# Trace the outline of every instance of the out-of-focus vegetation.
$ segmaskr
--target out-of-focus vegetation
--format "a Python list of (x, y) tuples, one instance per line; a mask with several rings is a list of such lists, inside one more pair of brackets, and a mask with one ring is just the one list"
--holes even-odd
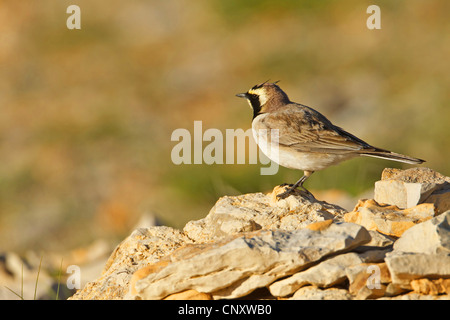
[[(251, 112), (246, 103), (233, 95), (267, 79), (278, 80), (291, 99), (318, 109), (335, 123), (376, 146), (426, 159), (425, 165), (449, 176), (450, 140), (449, 120), (450, 54), (450, 2), (446, 0), (380, 1), (332, 1), (206, 0), (186, 1), (170, 0), (98, 1), (8, 0), (0, 4), (0, 250), (10, 250), (71, 248), (100, 237), (124, 237), (143, 213), (153, 213), (165, 224), (180, 228), (189, 220), (203, 218), (219, 196), (249, 192), (267, 191), (277, 184), (296, 181), (303, 173), (281, 168), (276, 176), (260, 176), (260, 165), (173, 165), (170, 156), (172, 147), (171, 132), (179, 127), (193, 131), (193, 120), (203, 120), (203, 129), (250, 128)], [(309, 189), (341, 189), (356, 195), (372, 187), (384, 167), (402, 167), (399, 163), (366, 158), (352, 160), (315, 174), (307, 183)], [(68, 30), (66, 9), (72, 3), (81, 7), (81, 30)], [(368, 30), (366, 9), (372, 3), (381, 7), (381, 30)]]

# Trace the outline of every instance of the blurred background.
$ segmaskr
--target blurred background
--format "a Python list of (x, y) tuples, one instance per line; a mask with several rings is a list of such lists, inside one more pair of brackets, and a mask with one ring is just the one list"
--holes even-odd
[[(281, 168), (274, 176), (260, 176), (260, 165), (174, 165), (170, 157), (172, 148), (178, 143), (171, 141), (171, 133), (178, 128), (185, 128), (192, 132), (195, 119), (203, 121), (203, 129), (250, 129), (252, 113), (246, 102), (234, 96), (267, 79), (279, 82), (292, 100), (316, 108), (336, 124), (374, 145), (427, 160), (425, 165), (446, 175), (450, 174), (449, 88), (450, 84), (450, 2), (446, 0), (380, 1), (348, 0), (344, 1), (194, 0), (109, 1), (65, 0), (4, 0), (0, 7), (0, 251), (63, 251), (87, 245), (97, 239), (122, 240), (144, 216), (155, 217), (162, 224), (181, 229), (188, 221), (203, 218), (220, 196), (254, 192), (268, 192), (277, 184), (296, 181), (303, 172)], [(317, 191), (321, 200), (333, 202), (322, 190), (337, 190), (354, 198), (371, 189), (385, 167), (408, 168), (400, 163), (362, 157), (316, 173), (306, 184), (310, 190)], [(366, 7), (375, 3), (381, 7), (381, 30), (368, 30)], [(68, 30), (66, 9), (71, 3), (81, 7), (81, 30)]]

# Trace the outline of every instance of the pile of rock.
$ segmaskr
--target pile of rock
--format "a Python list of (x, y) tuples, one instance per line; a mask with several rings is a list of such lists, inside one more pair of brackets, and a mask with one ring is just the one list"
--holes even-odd
[(137, 229), (116, 248), (98, 279), (89, 283), (70, 299), (230, 299), (234, 298), (279, 299), (450, 299), (450, 179), (426, 168), (414, 168), (405, 171), (386, 169), (375, 189), (375, 200), (360, 200), (352, 212), (299, 192), (281, 200), (275, 197), (285, 189), (277, 186), (270, 194), (257, 193), (219, 199), (205, 219), (188, 222), (182, 231), (163, 226)]

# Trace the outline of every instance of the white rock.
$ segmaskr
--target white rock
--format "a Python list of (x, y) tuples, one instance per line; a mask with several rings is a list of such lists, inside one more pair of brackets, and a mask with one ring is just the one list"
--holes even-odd
[(432, 185), (419, 183), (411, 183), (395, 180), (388, 180), (386, 181), (377, 181), (375, 184), (374, 199), (379, 203), (383, 203), (397, 206), (402, 209), (414, 207), (433, 192)]
[(342, 254), (328, 259), (306, 270), (297, 273), (288, 278), (275, 282), (268, 287), (273, 296), (287, 296), (295, 292), (301, 287), (308, 285), (312, 285), (320, 287), (328, 287), (343, 282), (346, 278), (346, 268), (350, 266), (359, 264), (363, 262), (360, 256), (356, 253), (350, 252), (351, 253)]
[(335, 288), (325, 289), (324, 290), (313, 286), (306, 286), (308, 287), (303, 287), (298, 290), (293, 296), (290, 300), (352, 300), (353, 298), (351, 294), (349, 294), (347, 290)]
[(378, 202), (397, 206), (400, 208), (410, 208), (422, 203), (434, 203), (439, 214), (450, 209), (450, 177), (447, 177), (429, 168), (419, 167), (421, 168), (413, 168), (405, 170), (393, 169), (385, 169), (382, 174), (382, 180), (375, 182), (374, 199)]
[(271, 194), (256, 193), (237, 196), (226, 196), (219, 199), (206, 217), (196, 221), (191, 221), (187, 223), (183, 230), (187, 236), (198, 243), (207, 242), (219, 239), (225, 236), (232, 235), (243, 232), (255, 231), (265, 229), (295, 230), (306, 226), (311, 223), (332, 219), (339, 222), (346, 211), (338, 206), (314, 199), (307, 198), (297, 194), (292, 195), (285, 199), (277, 200), (275, 195), (284, 189), (276, 186), (274, 190)]
[(416, 225), (405, 231), (401, 237), (394, 243), (394, 251), (410, 252), (434, 254), (450, 254), (450, 211), (448, 211), (434, 218)]
[(392, 283), (397, 284), (402, 288), (411, 289), (410, 282), (415, 279), (426, 278), (450, 278), (450, 255), (444, 254), (405, 253), (393, 251), (393, 252), (387, 254), (385, 260), (389, 270), (392, 279)]

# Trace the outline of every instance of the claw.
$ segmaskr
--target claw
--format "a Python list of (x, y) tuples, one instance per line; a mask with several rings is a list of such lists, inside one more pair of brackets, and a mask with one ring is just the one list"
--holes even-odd
[[(275, 196), (279, 199), (284, 199), (297, 190), (297, 188), (294, 188), (293, 185), (288, 185), (292, 187), (289, 188), (285, 191)], [(301, 190), (298, 191), (305, 193), (307, 197), (311, 197), (315, 199), (314, 195), (304, 187), (302, 186), (301, 185)]]
[(282, 183), (284, 184), (278, 185), (281, 187), (288, 186), (292, 188), (294, 185), (295, 184)]

